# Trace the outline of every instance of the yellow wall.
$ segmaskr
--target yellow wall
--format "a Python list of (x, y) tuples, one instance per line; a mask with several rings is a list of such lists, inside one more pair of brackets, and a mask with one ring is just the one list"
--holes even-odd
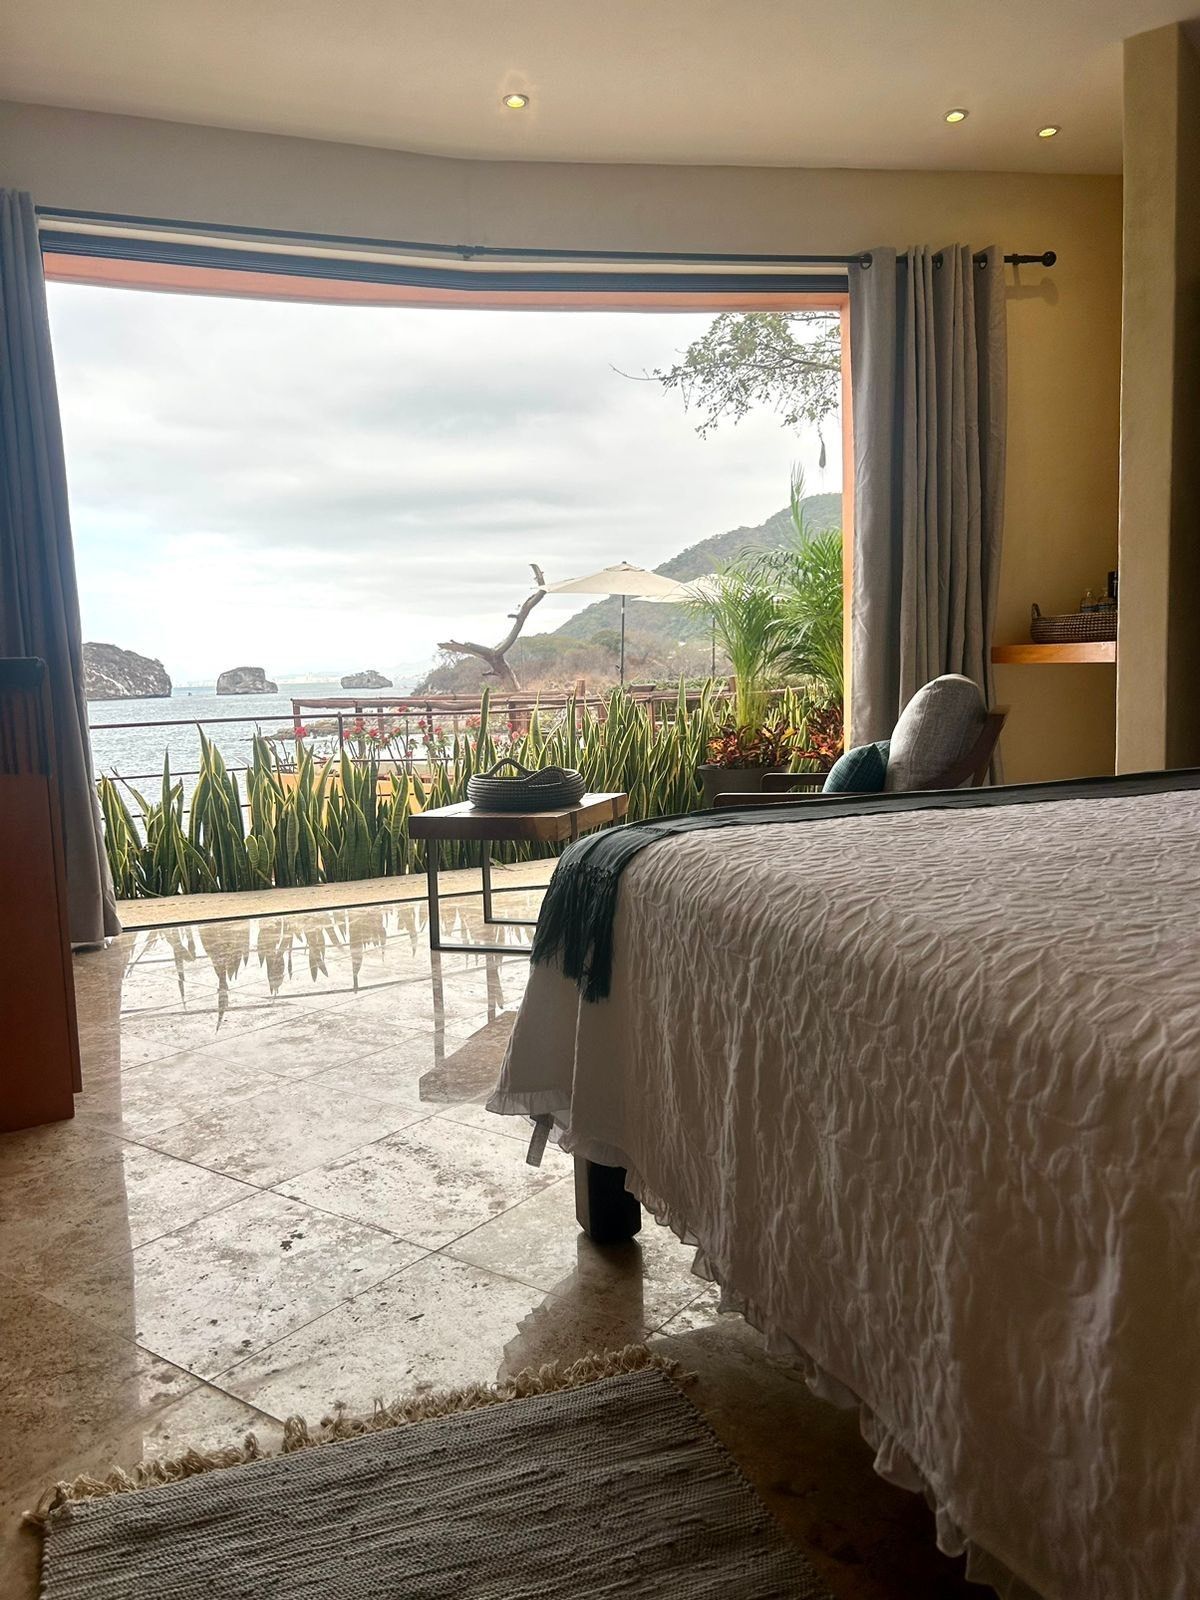
[(1118, 765), (1122, 771), (1200, 764), (1200, 61), (1183, 30), (1173, 25), (1135, 37), (1125, 45), (1125, 251), (1123, 385), (1121, 451), (1121, 605), (1118, 682)]
[[(319, 142), (0, 103), (0, 184), (28, 188), (44, 206), (413, 240), (590, 248), (843, 253), (885, 244), (995, 243), (1007, 250), (1059, 252), (1058, 267), (1010, 273), (1010, 398), (1006, 533), (997, 639), (1025, 640), (1031, 601), (1050, 611), (1074, 607), (1083, 589), (1101, 584), (1116, 555), (1121, 266), (1121, 189), (1117, 177), (830, 170), (578, 165), (461, 161)], [(1007, 774), (1013, 781), (1112, 770), (1114, 745), (1113, 669), (1007, 667), (997, 671), (998, 697), (1013, 708), (1003, 747)]]

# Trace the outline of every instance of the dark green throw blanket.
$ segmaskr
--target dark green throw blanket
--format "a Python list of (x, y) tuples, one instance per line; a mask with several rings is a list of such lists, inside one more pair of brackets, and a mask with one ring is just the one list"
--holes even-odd
[(921, 810), (977, 809), (1075, 799), (1118, 797), (1200, 788), (1200, 769), (1181, 770), (976, 789), (885, 794), (817, 795), (800, 802), (689, 813), (606, 829), (574, 842), (561, 856), (544, 900), (531, 951), (533, 964), (558, 961), (565, 976), (575, 981), (588, 1002), (607, 998), (611, 986), (614, 930), (620, 876), (631, 859), (641, 850), (664, 839), (688, 832), (769, 824), (803, 824), (819, 820)]

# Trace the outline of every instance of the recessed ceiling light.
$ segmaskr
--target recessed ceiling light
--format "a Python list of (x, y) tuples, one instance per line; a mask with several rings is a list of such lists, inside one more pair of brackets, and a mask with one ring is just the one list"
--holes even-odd
[(516, 110), (527, 108), (529, 102), (529, 95), (517, 92), (503, 96), (503, 104), (507, 109)]
[(944, 115), (944, 120), (949, 124), (954, 124), (959, 123), (965, 120), (969, 114), (967, 110), (962, 108), (954, 108), (947, 111)]
[(1038, 129), (1037, 136), (1041, 139), (1048, 139), (1057, 135), (1060, 131), (1059, 125), (1047, 125)]

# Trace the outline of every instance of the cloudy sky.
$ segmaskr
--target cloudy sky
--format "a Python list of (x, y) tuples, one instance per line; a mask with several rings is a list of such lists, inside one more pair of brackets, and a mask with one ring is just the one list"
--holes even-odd
[[(828, 469), (816, 470), (817, 440), (790, 435), (766, 414), (700, 439), (678, 396), (622, 375), (668, 364), (710, 321), (709, 315), (440, 310), (317, 306), (193, 297), (50, 284), (50, 306), (65, 433), (85, 636), (159, 657), (179, 683), (209, 681), (232, 664), (261, 663), (272, 676), (339, 674), (369, 666), (408, 677), (423, 669), (447, 635), (494, 641), (532, 582), (528, 562), (537, 561), (551, 582), (624, 560), (651, 567), (707, 535), (760, 521), (786, 503), (791, 461), (805, 463), (810, 492), (841, 487), (836, 437), (830, 435)], [(587, 601), (565, 596), (544, 601), (530, 631), (553, 628)]]

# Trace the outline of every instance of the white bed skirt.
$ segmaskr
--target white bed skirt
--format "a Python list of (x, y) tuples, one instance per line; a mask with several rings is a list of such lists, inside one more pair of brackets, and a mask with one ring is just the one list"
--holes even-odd
[[(921, 1494), (934, 1512), (938, 1547), (949, 1557), (965, 1555), (968, 1580), (991, 1587), (1004, 1600), (1044, 1600), (1005, 1567), (1003, 1563), (965, 1536), (889, 1429), (861, 1399), (805, 1352), (783, 1328), (772, 1322), (759, 1307), (736, 1292), (719, 1264), (709, 1259), (689, 1223), (646, 1187), (639, 1174), (631, 1170), (623, 1151), (562, 1134), (558, 1142), (566, 1152), (602, 1165), (625, 1168), (627, 1188), (659, 1225), (669, 1227), (684, 1244), (696, 1248), (691, 1268), (697, 1277), (720, 1286), (720, 1311), (738, 1313), (763, 1336), (767, 1353), (800, 1369), (813, 1394), (840, 1409), (857, 1411), (860, 1434), (874, 1452), (873, 1468), (879, 1476), (900, 1488)], [(504, 1109), (524, 1115), (525, 1107), (511, 1105), (511, 1097), (499, 1096), (488, 1105), (495, 1112), (503, 1108), (495, 1100), (510, 1101)]]

